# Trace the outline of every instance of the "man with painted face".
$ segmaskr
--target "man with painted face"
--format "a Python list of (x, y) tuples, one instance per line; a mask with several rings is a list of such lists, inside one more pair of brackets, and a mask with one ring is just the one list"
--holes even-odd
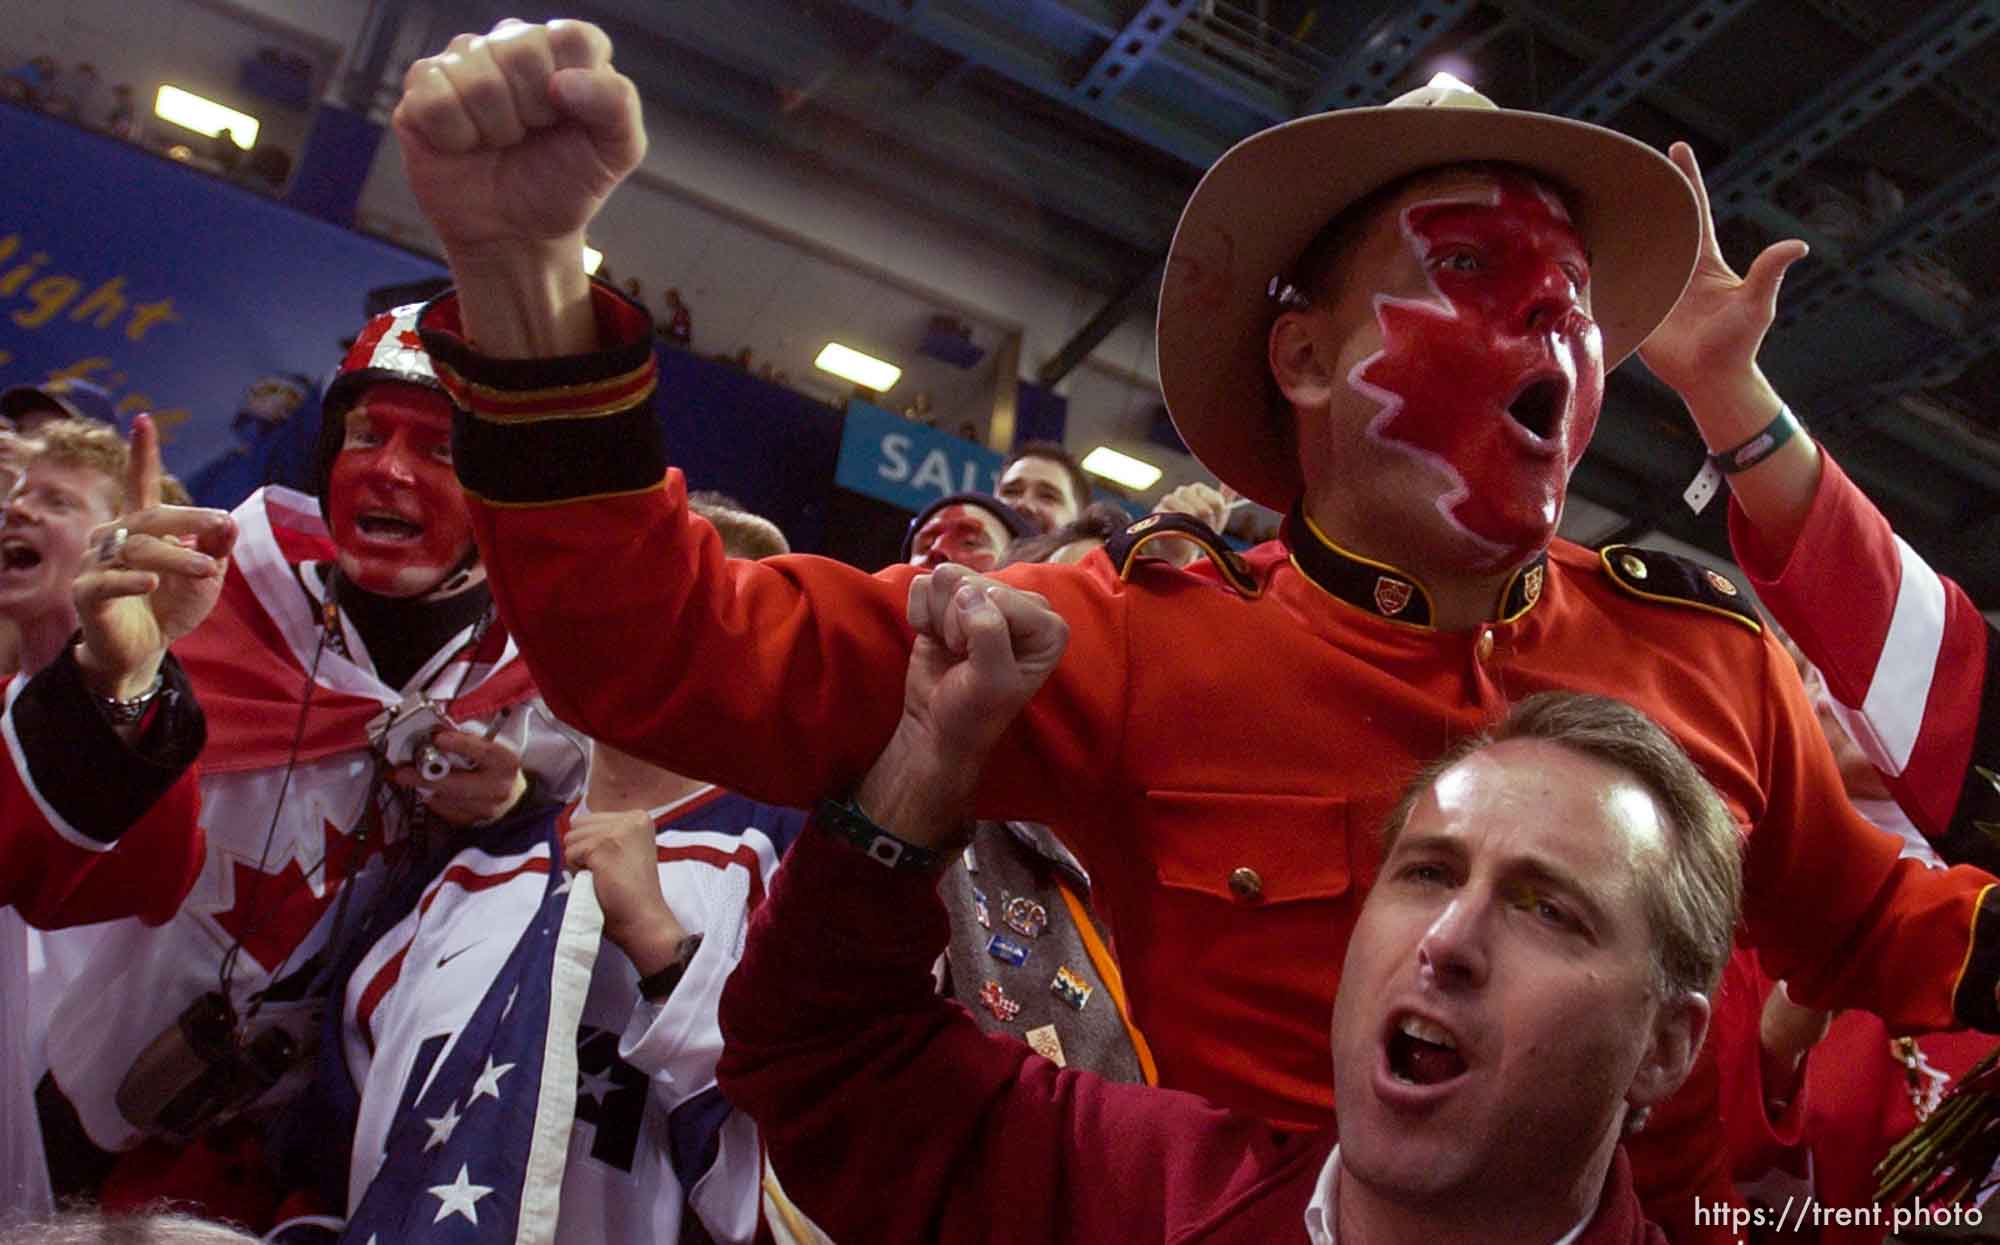
[(1001, 565), (1011, 543), (1034, 534), (1034, 526), (1021, 512), (987, 494), (958, 492), (930, 504), (912, 520), (906, 532), (899, 559), (903, 563), (929, 570), (951, 562), (982, 573)]
[[(1050, 823), (1087, 868), (1162, 1082), (1292, 1126), (1324, 1125), (1335, 1105), (1321, 1028), (1339, 984), (1314, 949), (1348, 935), (1379, 864), (1371, 834), (1410, 772), (1516, 700), (1543, 689), (1600, 692), (1634, 702), (1678, 738), (1746, 827), (1746, 936), (1803, 1003), (1870, 1008), (1898, 1027), (2000, 1026), (2000, 909), (1981, 906), (1984, 873), (1923, 870), (1850, 812), (1796, 674), (1728, 580), (1668, 556), (1623, 547), (1596, 553), (1553, 539), (1570, 472), (1596, 421), (1605, 370), (1628, 356), (1675, 305), (1696, 262), (1703, 217), (1683, 167), (1599, 126), (1499, 109), (1470, 91), (1437, 86), (1390, 103), (1300, 119), (1244, 140), (1209, 171), (1184, 212), (1163, 276), (1158, 351), (1166, 403), (1187, 443), (1224, 485), (1290, 515), (1282, 540), (1184, 572), (1137, 554), (1173, 524), (1151, 516), (1078, 567), (1018, 566), (997, 578), (1045, 597), (1071, 626), (1070, 652), (996, 747), (973, 800), (975, 813)], [(583, 228), (646, 150), (638, 98), (595, 26), (510, 22), (413, 64), (395, 120), (414, 188), (444, 242), (459, 285), (419, 326), (461, 400), (457, 462), (502, 610), (563, 717), (635, 755), (789, 805), (855, 784), (896, 726), (911, 604), (936, 611), (980, 578), (957, 567), (864, 574), (812, 558), (732, 563), (694, 522), (645, 403), (655, 380), (644, 316), (578, 266)], [(1634, 1174), (1670, 1233), (1693, 1234), (1694, 1194), (1730, 1197), (1707, 1058), (1634, 1143)], [(610, 597), (593, 588), (609, 558), (643, 561), (653, 572)], [(1726, 290), (1709, 315), (1729, 315), (1746, 288)]]
[[(451, 461), (451, 404), (414, 332), (416, 305), (376, 316), (358, 337), (324, 396), (317, 499), (275, 486), (258, 490), (233, 513), (241, 537), (215, 614), (177, 649), (211, 719), (202, 788), (210, 860), (179, 913), (161, 929), (120, 928), (107, 936), (55, 1009), (49, 1037), (52, 1071), (40, 1094), (58, 1191), (91, 1192), (121, 1152), (150, 1137), (169, 1140), (128, 1158), (109, 1186), (185, 1198), (255, 1216), (192, 1174), (199, 1151), (174, 1148), (230, 1120), (257, 1115), (305, 1084), (330, 952), (369, 929), (370, 898), (383, 878), (449, 849), (462, 829), (494, 821), (539, 790), (556, 800), (574, 793), (583, 773), (583, 748), (548, 715), (493, 608)], [(261, 1075), (232, 1083), (172, 1035), (207, 1017), (228, 1035), (222, 1054), (255, 1058)], [(415, 708), (422, 725), (389, 756), (396, 732), (384, 718)], [(425, 777), (411, 759), (426, 743), (450, 764), (443, 776)]]

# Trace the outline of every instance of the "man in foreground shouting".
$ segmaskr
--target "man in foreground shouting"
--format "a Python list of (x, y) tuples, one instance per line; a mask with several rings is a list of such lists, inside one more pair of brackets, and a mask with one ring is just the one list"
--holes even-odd
[[(1387, 822), (1385, 867), (1348, 940), (1331, 1036), (1340, 1131), (1297, 1136), (1183, 1093), (1110, 1083), (981, 1033), (966, 1013), (932, 994), (930, 966), (947, 939), (937, 874), (961, 839), (979, 771), (1006, 724), (1039, 688), (1065, 647), (1063, 621), (1024, 592), (964, 586), (937, 612), (919, 592), (902, 719), (851, 801), (823, 803), (756, 918), (744, 960), (724, 992), (723, 1091), (755, 1118), (791, 1195), (835, 1240), (1234, 1241), (1314, 1241), (1660, 1241), (1640, 1212), (1619, 1143), (1622, 1132), (1678, 1086), (1693, 1066), (1737, 916), (1739, 849), (1733, 818), (1683, 752), (1642, 714), (1609, 699), (1561, 693), (1538, 695), (1425, 771)], [(883, 1111), (895, 1101), (929, 1103), (921, 1114)]]

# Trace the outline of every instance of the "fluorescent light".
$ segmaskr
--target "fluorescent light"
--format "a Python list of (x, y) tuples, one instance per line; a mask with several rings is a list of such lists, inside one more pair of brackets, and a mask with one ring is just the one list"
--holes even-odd
[(819, 354), (815, 361), (816, 367), (877, 393), (886, 392), (894, 386), (902, 374), (902, 368), (852, 349), (837, 342), (830, 342)]
[(247, 150), (253, 148), (260, 126), (258, 119), (172, 85), (161, 85), (156, 98), (155, 113), (159, 118), (212, 138), (227, 129), (237, 147)]
[(1084, 470), (1135, 492), (1147, 490), (1158, 481), (1163, 473), (1161, 468), (1105, 446), (1099, 446), (1088, 453), (1080, 463)]
[(603, 252), (586, 244), (583, 247), (582, 257), (583, 267), (586, 274), (592, 275), (596, 274), (603, 260)]
[(1473, 92), (1477, 89), (1456, 75), (1447, 71), (1441, 71), (1434, 74), (1427, 84), (1430, 89), (1443, 89), (1466, 92)]

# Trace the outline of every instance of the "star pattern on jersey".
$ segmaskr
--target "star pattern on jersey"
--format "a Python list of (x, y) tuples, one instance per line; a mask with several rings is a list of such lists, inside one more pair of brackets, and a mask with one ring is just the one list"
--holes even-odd
[(579, 1078), (579, 1095), (587, 1098), (594, 1104), (601, 1106), (605, 1098), (614, 1088), (613, 1078), (606, 1071), (595, 1069), (581, 1072)]
[(451, 1215), (460, 1215), (476, 1226), (479, 1222), (476, 1208), (479, 1200), (493, 1191), (491, 1186), (477, 1185), (469, 1181), (469, 1164), (462, 1164), (456, 1180), (450, 1184), (429, 1187), (428, 1192), (441, 1200), (433, 1223), (441, 1222)]
[(592, 1158), (625, 1172), (632, 1170), (643, 1127), (647, 1100), (650, 1092), (650, 1078), (620, 1057), (621, 1032), (588, 1024), (578, 1026), (578, 1094), (575, 1107), (577, 1127), (589, 1126)]
[(468, 1107), (482, 1096), (492, 1096), (497, 1102), (500, 1097), (499, 1084), (501, 1079), (515, 1067), (513, 1063), (496, 1064), (492, 1058), (487, 1057), (484, 1069), (475, 1081), (468, 1103)]
[(457, 1109), (456, 1103), (449, 1103), (445, 1112), (436, 1118), (426, 1118), (425, 1122), (431, 1130), (431, 1135), (424, 1147), (425, 1151), (446, 1145), (462, 1118)]

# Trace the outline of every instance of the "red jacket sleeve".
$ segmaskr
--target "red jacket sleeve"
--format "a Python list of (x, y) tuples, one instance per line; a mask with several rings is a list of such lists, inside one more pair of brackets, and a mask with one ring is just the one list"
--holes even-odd
[(1847, 800), (1834, 762), (1790, 660), (1775, 643), (1766, 643), (1760, 672), (1744, 671), (1759, 689), (1753, 702), (1766, 717), (1755, 747), (1765, 804), (1745, 845), (1743, 914), (1749, 937), (1768, 976), (1785, 981), (1800, 1004), (1827, 1009), (1860, 1007), (1877, 1013), (1897, 1032), (1919, 1032), (1965, 1025), (2000, 1032), (1994, 989), (2000, 978), (2000, 932), (1991, 877), (1970, 865), (1941, 870), (1900, 856), (1900, 840), (1867, 822)]
[(1092, 1073), (1059, 1069), (1017, 1040), (984, 1034), (958, 1004), (934, 993), (930, 967), (948, 942), (948, 920), (930, 875), (887, 868), (816, 826), (809, 826), (777, 872), (770, 896), (755, 914), (744, 956), (724, 990), (720, 1015), (726, 1043), (717, 1076), (726, 1098), (755, 1119), (786, 1192), (832, 1239), (1077, 1242), (1165, 1239), (1167, 1227), (1253, 1183), (1283, 1141), (1257, 1121), (1218, 1110), (1190, 1094), (1104, 1081)]
[(1975, 762), (2000, 772), (2000, 687), (1987, 687), (1996, 644), (1994, 631), (1958, 585), (1939, 575), (1893, 532), (1885, 519), (1828, 455), (1823, 458), (1823, 476), (1805, 526), (1788, 559), (1773, 558), (1739, 506), (1731, 502), (1731, 543), (1763, 602), (1822, 674), (1843, 712), (1843, 722), (1912, 819), (1952, 859), (2000, 867), (2000, 850), (1959, 816), (1967, 793), (1992, 788), (1969, 769)]
[[(754, 561), (727, 559), (711, 526), (688, 512), (682, 474), (669, 470), (649, 401), (656, 372), (643, 313), (599, 286), (599, 329), (613, 345), (597, 355), (529, 362), (482, 359), (458, 336), (452, 299), (435, 302), (422, 319), (426, 341), (461, 406), (454, 453), (498, 606), (553, 711), (579, 729), (647, 760), (769, 803), (802, 806), (851, 788), (886, 743), (899, 713), (911, 636), (904, 617), (912, 570), (900, 566), (873, 576), (829, 559), (797, 555)], [(1005, 577), (1045, 594), (1071, 622), (1071, 646), (1056, 674), (1015, 725), (983, 777), (982, 811), (1002, 801), (1008, 815), (1087, 826), (1103, 794), (1103, 758), (1116, 755), (1122, 724), (1126, 665), (1123, 586), (1100, 559), (1093, 567), (1022, 567)]]
[(165, 686), (137, 743), (129, 748), (104, 720), (90, 700), (69, 651), (34, 677), (5, 684), (5, 714), (0, 719), (6, 756), (0, 767), (0, 904), (15, 906), (30, 924), (48, 929), (136, 915), (154, 925), (166, 921), (178, 908), (201, 868), (204, 853), (194, 761), (205, 739), (204, 725), (188, 684), (170, 657), (163, 671)]

